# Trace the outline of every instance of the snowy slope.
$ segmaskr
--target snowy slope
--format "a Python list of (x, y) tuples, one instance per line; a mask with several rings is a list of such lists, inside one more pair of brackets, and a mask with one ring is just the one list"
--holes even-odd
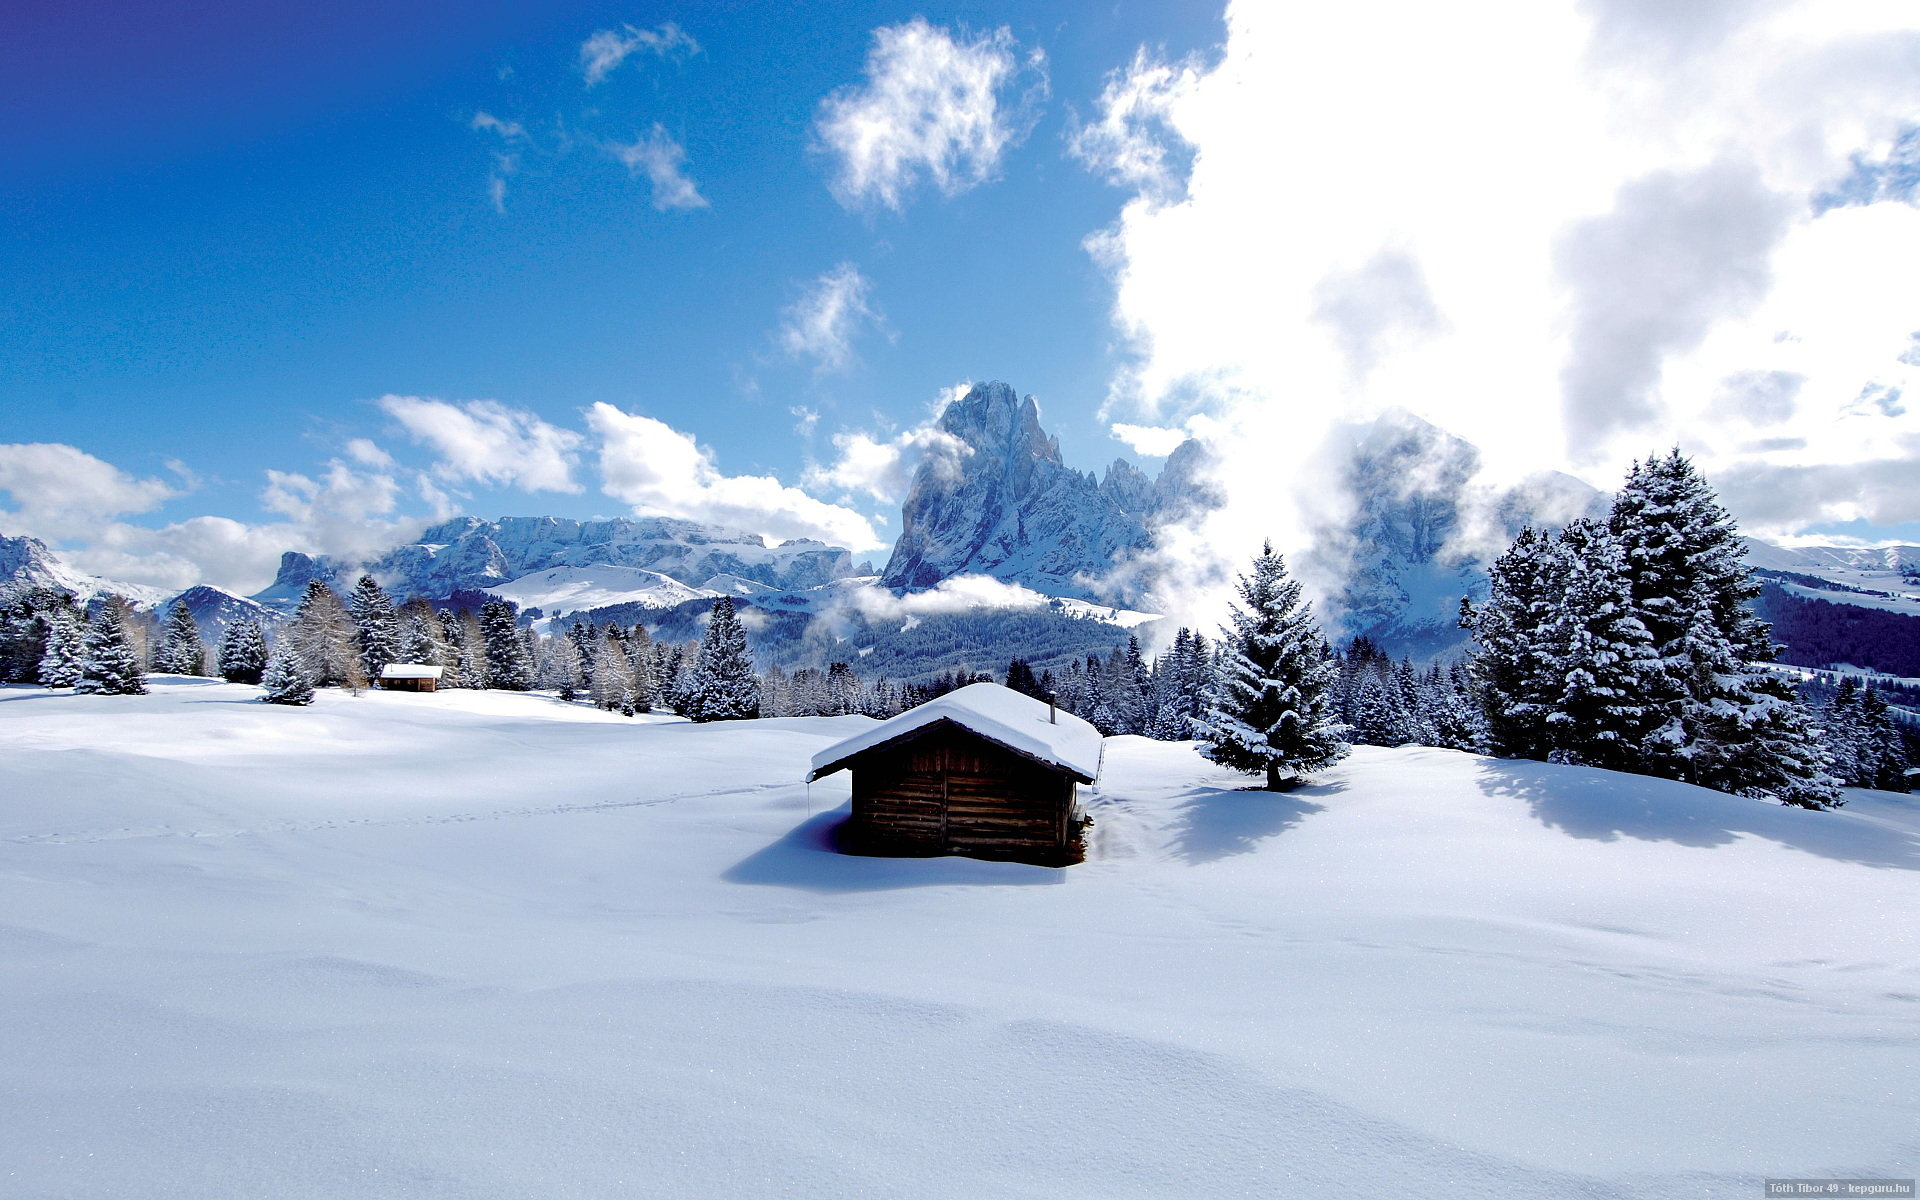
[(534, 573), (482, 590), (514, 602), (522, 609), (538, 607), (550, 618), (607, 605), (633, 603), (664, 609), (691, 600), (716, 597), (719, 592), (690, 587), (661, 573), (644, 569), (604, 565), (557, 567)]
[(151, 697), (99, 698), (0, 687), (0, 1153), (10, 1194), (66, 1197), (1187, 1196), (1754, 1197), (1766, 1176), (1913, 1177), (1920, 1165), (1920, 820), (1914, 800), (1860, 793), (1838, 814), (1782, 809), (1661, 781), (1437, 751), (1363, 749), (1314, 785), (1281, 797), (1247, 791), (1182, 746), (1109, 739), (1089, 864), (1060, 871), (1009, 864), (843, 858), (824, 847), (845, 783), (798, 784), (814, 752), (871, 724), (861, 717), (693, 726), (664, 717), (629, 721), (529, 694), (324, 695), (311, 711), (264, 707), (243, 687), (161, 679)]
[(1810, 598), (1920, 617), (1920, 547), (1909, 546), (1859, 547), (1809, 544), (1789, 547), (1744, 537), (1746, 563), (1765, 572), (1783, 572), (1824, 580), (1840, 586), (1829, 589), (1775, 576), (1773, 580), (1792, 594)]

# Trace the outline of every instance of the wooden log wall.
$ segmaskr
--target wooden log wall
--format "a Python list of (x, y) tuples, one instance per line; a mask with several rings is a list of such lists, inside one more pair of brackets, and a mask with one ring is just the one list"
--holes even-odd
[(1073, 860), (1078, 838), (1073, 780), (953, 727), (943, 725), (897, 747), (877, 751), (853, 764), (853, 848), (869, 853), (918, 854), (960, 853), (976, 857), (1055, 863)]

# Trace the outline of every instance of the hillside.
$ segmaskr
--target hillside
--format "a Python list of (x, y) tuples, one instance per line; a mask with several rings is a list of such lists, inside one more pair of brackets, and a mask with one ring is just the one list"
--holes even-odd
[(530, 694), (323, 695), (311, 711), (253, 704), (254, 689), (160, 678), (151, 697), (103, 699), (0, 687), (0, 1029), (0, 1113), (12, 1191), (65, 1197), (870, 1196), (1164, 1197), (1346, 1194), (1513, 1198), (1754, 1197), (1766, 1176), (1912, 1177), (1918, 1169), (1920, 806), (1864, 792), (1835, 814), (1783, 809), (1665, 782), (1431, 750), (1367, 750), (1293, 795), (1252, 794), (1178, 744), (1109, 740), (1090, 863), (1063, 871), (965, 861), (848, 859), (824, 848), (846, 785), (797, 783), (812, 752), (866, 724), (860, 717), (693, 726), (663, 717), (629, 721)]

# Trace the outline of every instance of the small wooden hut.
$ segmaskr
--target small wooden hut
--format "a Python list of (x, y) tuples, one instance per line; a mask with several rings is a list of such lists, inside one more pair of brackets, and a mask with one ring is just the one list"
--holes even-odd
[(844, 769), (852, 772), (852, 817), (841, 833), (841, 847), (851, 853), (885, 856), (961, 855), (1059, 866), (1082, 860), (1084, 818), (1078, 802), (1077, 785), (1096, 781), (1104, 744), (1094, 726), (1049, 704), (990, 682), (969, 685), (894, 717), (815, 755), (808, 782)]
[(421, 692), (435, 692), (444, 668), (435, 665), (394, 663), (384, 666), (377, 682), (382, 689)]

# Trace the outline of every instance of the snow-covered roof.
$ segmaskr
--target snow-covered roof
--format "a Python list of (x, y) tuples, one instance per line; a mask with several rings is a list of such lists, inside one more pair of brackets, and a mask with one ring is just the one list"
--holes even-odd
[(437, 680), (442, 677), (443, 668), (436, 665), (392, 663), (385, 666), (381, 673), (381, 679), (430, 679)]
[(904, 738), (945, 720), (1018, 754), (1091, 782), (1099, 775), (1103, 746), (1102, 736), (1090, 722), (1056, 709), (1050, 719), (1050, 705), (995, 683), (976, 683), (936, 698), (825, 749), (813, 756), (809, 781), (843, 768), (849, 759), (868, 750)]

